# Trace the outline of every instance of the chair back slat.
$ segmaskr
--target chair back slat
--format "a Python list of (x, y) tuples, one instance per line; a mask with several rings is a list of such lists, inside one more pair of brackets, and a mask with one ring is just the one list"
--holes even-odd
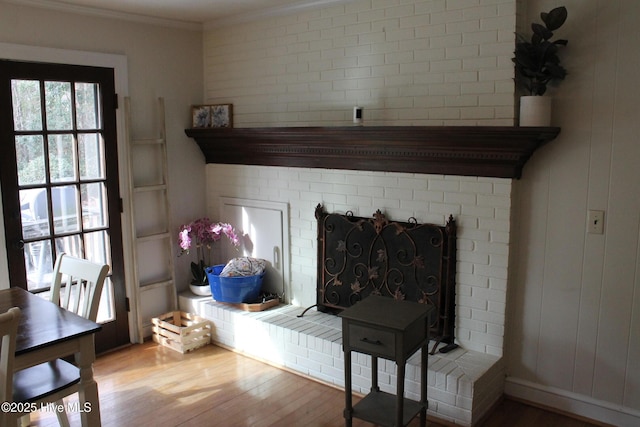
[[(104, 283), (109, 270), (109, 266), (94, 263), (89, 260), (73, 257), (61, 252), (54, 267), (54, 276), (51, 291), (51, 301), (66, 309), (95, 322), (97, 313)], [(62, 291), (63, 276), (66, 277), (64, 291)]]
[[(64, 283), (61, 276), (61, 284), (58, 289), (60, 293), (60, 300), (58, 304), (62, 307), (66, 308), (69, 307), (69, 303), (71, 294), (70, 290), (72, 289), (73, 282), (73, 278), (71, 275), (67, 275)], [(62, 292), (62, 283), (66, 284), (64, 285), (65, 292)], [(52, 300), (53, 302), (53, 297)]]

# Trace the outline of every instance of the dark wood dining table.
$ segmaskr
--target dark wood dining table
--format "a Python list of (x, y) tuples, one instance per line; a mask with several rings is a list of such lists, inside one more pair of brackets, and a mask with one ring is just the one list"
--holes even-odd
[(99, 324), (79, 316), (21, 288), (0, 289), (0, 312), (5, 312), (12, 307), (18, 307), (22, 310), (18, 330), (14, 366), (14, 370), (24, 369), (35, 365), (67, 356), (74, 355), (76, 364), (80, 370), (79, 396), (82, 426), (99, 427), (101, 423), (97, 383), (93, 377), (93, 364), (95, 360), (94, 335), (102, 328)]

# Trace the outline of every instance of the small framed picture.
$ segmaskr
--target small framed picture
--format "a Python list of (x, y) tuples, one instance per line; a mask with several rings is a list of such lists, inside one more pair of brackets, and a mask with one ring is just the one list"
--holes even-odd
[(232, 121), (233, 116), (232, 109), (232, 104), (222, 104), (218, 105), (211, 105), (211, 127), (218, 128), (231, 128), (233, 124)]
[(197, 106), (192, 106), (192, 126), (195, 128), (211, 127), (211, 107), (208, 105), (199, 105)]

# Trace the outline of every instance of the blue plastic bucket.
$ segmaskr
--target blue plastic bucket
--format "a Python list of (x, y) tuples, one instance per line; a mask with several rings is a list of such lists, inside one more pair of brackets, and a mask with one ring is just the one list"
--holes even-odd
[(210, 286), (213, 299), (220, 302), (238, 303), (249, 302), (254, 302), (259, 298), (264, 273), (260, 275), (246, 276), (224, 277), (219, 276), (226, 265), (222, 264), (209, 267), (205, 269)]

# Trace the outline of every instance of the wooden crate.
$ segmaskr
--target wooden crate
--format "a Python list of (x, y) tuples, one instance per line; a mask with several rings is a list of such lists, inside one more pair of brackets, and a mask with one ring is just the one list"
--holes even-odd
[(183, 353), (199, 348), (210, 343), (211, 337), (211, 326), (209, 321), (201, 317), (190, 313), (179, 311), (166, 313), (152, 319), (152, 337), (155, 342)]

